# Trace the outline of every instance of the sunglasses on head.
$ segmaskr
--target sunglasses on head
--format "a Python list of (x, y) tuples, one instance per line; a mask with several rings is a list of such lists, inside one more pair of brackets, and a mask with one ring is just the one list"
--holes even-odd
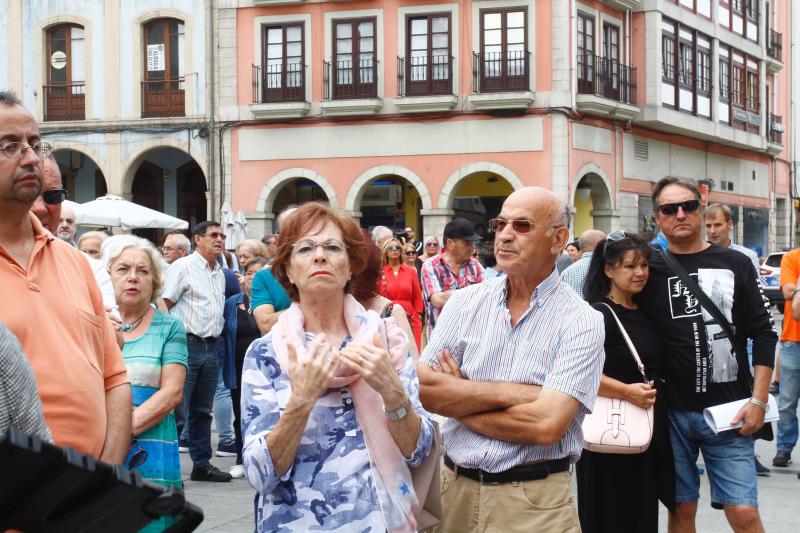
[(684, 213), (689, 213), (697, 211), (700, 206), (700, 201), (695, 199), (693, 200), (688, 200), (683, 202), (662, 204), (658, 208), (662, 215), (669, 216), (673, 216), (677, 214), (679, 209), (683, 209)]
[(625, 232), (621, 231), (616, 231), (609, 233), (606, 238), (606, 241), (612, 241), (616, 242), (621, 240), (625, 238), (626, 236)]
[(44, 202), (49, 205), (58, 205), (62, 203), (66, 199), (67, 195), (67, 191), (64, 189), (51, 189), (42, 191), (42, 197)]

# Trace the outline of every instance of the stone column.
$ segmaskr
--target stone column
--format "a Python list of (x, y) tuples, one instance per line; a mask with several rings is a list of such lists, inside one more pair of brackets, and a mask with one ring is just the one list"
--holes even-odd
[(256, 239), (260, 239), (266, 235), (274, 233), (275, 221), (275, 215), (271, 213), (254, 212), (245, 214), (248, 222), (248, 238)]
[(440, 209), (425, 209), (421, 210), (422, 220), (422, 234), (418, 236), (421, 241), (432, 235), (436, 236), (443, 245), (442, 235), (445, 226), (453, 217), (456, 212), (452, 209)]
[(591, 213), (593, 220), (594, 229), (600, 230), (606, 233), (609, 233), (619, 227), (619, 214), (618, 210), (610, 209), (594, 209)]

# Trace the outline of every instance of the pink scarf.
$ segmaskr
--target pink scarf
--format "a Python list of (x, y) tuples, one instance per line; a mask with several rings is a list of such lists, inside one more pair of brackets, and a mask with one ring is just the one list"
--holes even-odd
[[(421, 506), (415, 494), (410, 470), (402, 454), (390, 434), (380, 395), (356, 374), (341, 364), (337, 374), (329, 384), (330, 388), (349, 386), (353, 400), (357, 419), (362, 429), (369, 456), (375, 485), (387, 531), (401, 533), (417, 531), (416, 514)], [(345, 295), (343, 312), (346, 325), (353, 342), (372, 343), (374, 333), (385, 334), (384, 343), (388, 340), (390, 357), (395, 368), (399, 370), (405, 366), (407, 359), (407, 336), (391, 319), (382, 321), (376, 312), (366, 310), (350, 295)], [(299, 304), (293, 303), (281, 316), (271, 331), (272, 341), (278, 361), (283, 369), (289, 369), (287, 344), (291, 343), (295, 348), (299, 362), (308, 357), (304, 327), (304, 317)]]

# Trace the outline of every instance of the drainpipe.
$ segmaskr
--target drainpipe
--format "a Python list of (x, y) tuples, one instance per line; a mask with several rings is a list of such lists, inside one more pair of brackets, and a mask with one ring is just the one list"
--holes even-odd
[(216, 47), (214, 27), (214, 0), (208, 2), (207, 41), (210, 50), (209, 57), (208, 79), (209, 81), (209, 134), (207, 138), (208, 146), (207, 152), (208, 156), (209, 187), (210, 201), (210, 219), (217, 219), (216, 192), (215, 158), (216, 122), (215, 118), (216, 112), (215, 97), (216, 99), (215, 84), (216, 79), (215, 70), (215, 61)]

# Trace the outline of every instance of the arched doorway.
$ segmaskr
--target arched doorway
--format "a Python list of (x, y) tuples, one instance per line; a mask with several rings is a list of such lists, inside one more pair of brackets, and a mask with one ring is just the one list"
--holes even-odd
[(422, 207), (420, 195), (415, 186), (409, 180), (397, 175), (382, 175), (372, 180), (362, 190), (361, 196), (357, 203), (357, 208), (361, 213), (361, 226), (370, 229), (380, 225), (388, 227), (396, 234), (402, 234), (406, 226), (411, 226), (419, 236), (421, 226), (420, 211)]
[(579, 181), (574, 194), (573, 203), (575, 209), (573, 233), (576, 237), (586, 230), (591, 229), (598, 229), (605, 232), (611, 231), (611, 221), (612, 217), (610, 195), (607, 187), (602, 177), (595, 173), (587, 173)]
[(306, 202), (312, 201), (329, 202), (329, 199), (322, 187), (312, 180), (305, 178), (298, 178), (287, 182), (281, 187), (276, 196), (272, 208), (272, 212), (276, 217), (286, 208), (293, 205), (299, 205)]
[(484, 259), (493, 254), (494, 233), (488, 231), (489, 221), (500, 213), (504, 201), (514, 190), (512, 184), (501, 176), (488, 171), (479, 171), (466, 176), (455, 188), (453, 200), (454, 217), (462, 217), (472, 222), (476, 232), (484, 238), (480, 247), (480, 252)]
[(100, 196), (107, 194), (107, 186), (104, 174), (93, 159), (80, 152), (73, 150), (59, 150), (54, 154), (62, 176), (62, 183), (67, 192), (68, 198), (79, 203), (84, 203), (95, 199)]
[[(147, 153), (136, 169), (131, 186), (131, 198), (133, 202), (187, 221), (190, 229), (197, 223), (207, 220), (207, 186), (204, 174), (197, 162), (184, 152), (175, 148), (165, 147), (155, 149)], [(133, 231), (138, 235), (144, 237), (155, 243), (160, 243), (163, 237), (164, 231), (160, 229), (143, 229)]]

